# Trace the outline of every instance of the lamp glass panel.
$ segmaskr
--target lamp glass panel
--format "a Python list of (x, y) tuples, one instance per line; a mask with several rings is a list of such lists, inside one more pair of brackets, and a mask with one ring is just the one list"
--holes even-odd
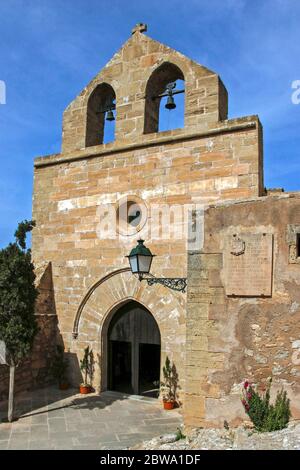
[(139, 255), (139, 272), (145, 273), (149, 273), (151, 265), (152, 260), (152, 256), (149, 256)]
[(130, 256), (129, 259), (130, 264), (132, 273), (137, 273), (139, 272), (138, 267), (138, 262), (136, 254), (135, 256)]

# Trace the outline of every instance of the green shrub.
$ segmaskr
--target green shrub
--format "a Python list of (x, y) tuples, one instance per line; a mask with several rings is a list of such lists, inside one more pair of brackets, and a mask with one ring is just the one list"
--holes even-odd
[(81, 385), (87, 386), (91, 386), (93, 381), (94, 371), (94, 357), (92, 349), (91, 350), (89, 346), (84, 349), (84, 355), (82, 360), (80, 360), (80, 368), (84, 375), (84, 381)]
[(162, 396), (164, 401), (176, 402), (177, 396), (177, 390), (180, 388), (178, 384), (178, 375), (176, 367), (173, 361), (172, 365), (168, 355), (165, 360), (165, 364), (163, 367), (163, 374), (164, 380), (160, 383)]
[(260, 432), (269, 432), (283, 429), (283, 428), (287, 427), (291, 414), (290, 409), (290, 401), (287, 397), (287, 393), (281, 389), (277, 394), (275, 404), (270, 404), (270, 395), (271, 381), (270, 379), (265, 393), (260, 396), (249, 382), (245, 380), (243, 387), (242, 403), (246, 412), (251, 420), (256, 430)]
[(179, 427), (177, 428), (176, 437), (176, 441), (183, 440), (181, 439), (186, 439), (186, 435), (183, 434), (185, 433), (183, 433), (181, 428)]

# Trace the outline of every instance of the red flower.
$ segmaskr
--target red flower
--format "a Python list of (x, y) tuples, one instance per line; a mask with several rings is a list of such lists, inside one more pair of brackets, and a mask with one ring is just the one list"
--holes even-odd
[(250, 400), (252, 398), (252, 394), (251, 393), (247, 393), (247, 399)]
[(249, 383), (250, 382), (246, 381), (244, 383), (244, 389), (247, 389), (249, 385)]

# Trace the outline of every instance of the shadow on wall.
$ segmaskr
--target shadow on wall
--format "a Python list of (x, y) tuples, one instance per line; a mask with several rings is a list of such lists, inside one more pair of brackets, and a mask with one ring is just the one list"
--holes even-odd
[(72, 387), (79, 387), (79, 386), (83, 381), (83, 376), (81, 371), (79, 362), (78, 357), (76, 353), (66, 352), (65, 353), (65, 357), (67, 361), (68, 365), (67, 377), (68, 379), (69, 385), (70, 383)]
[[(44, 263), (36, 269), (36, 282), (38, 286), (39, 294), (36, 304), (36, 319), (38, 324), (39, 330), (35, 339), (31, 355), (25, 359), (16, 372), (15, 391), (16, 395), (22, 392), (35, 389), (54, 384), (55, 380), (51, 372), (51, 367), (56, 351), (56, 344), (64, 344), (59, 330), (55, 303), (51, 263)], [(7, 400), (9, 384), (9, 369), (5, 364), (0, 367), (0, 400)]]

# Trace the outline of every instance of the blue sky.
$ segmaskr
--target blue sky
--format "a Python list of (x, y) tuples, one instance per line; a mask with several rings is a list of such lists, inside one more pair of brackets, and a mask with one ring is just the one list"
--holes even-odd
[(0, 0), (0, 80), (5, 81), (7, 90), (7, 103), (0, 106), (0, 248), (10, 241), (18, 221), (31, 216), (33, 157), (60, 151), (62, 114), (66, 106), (96, 74), (129, 37), (131, 29), (138, 21), (148, 23), (148, 35), (176, 49), (200, 63), (219, 73), (229, 93), (229, 117), (258, 114), (264, 126), (265, 182), (266, 187), (283, 187), (287, 190), (300, 190), (300, 131), (300, 106), (292, 103), (292, 82), (300, 79), (300, 0), (148, 0)]

